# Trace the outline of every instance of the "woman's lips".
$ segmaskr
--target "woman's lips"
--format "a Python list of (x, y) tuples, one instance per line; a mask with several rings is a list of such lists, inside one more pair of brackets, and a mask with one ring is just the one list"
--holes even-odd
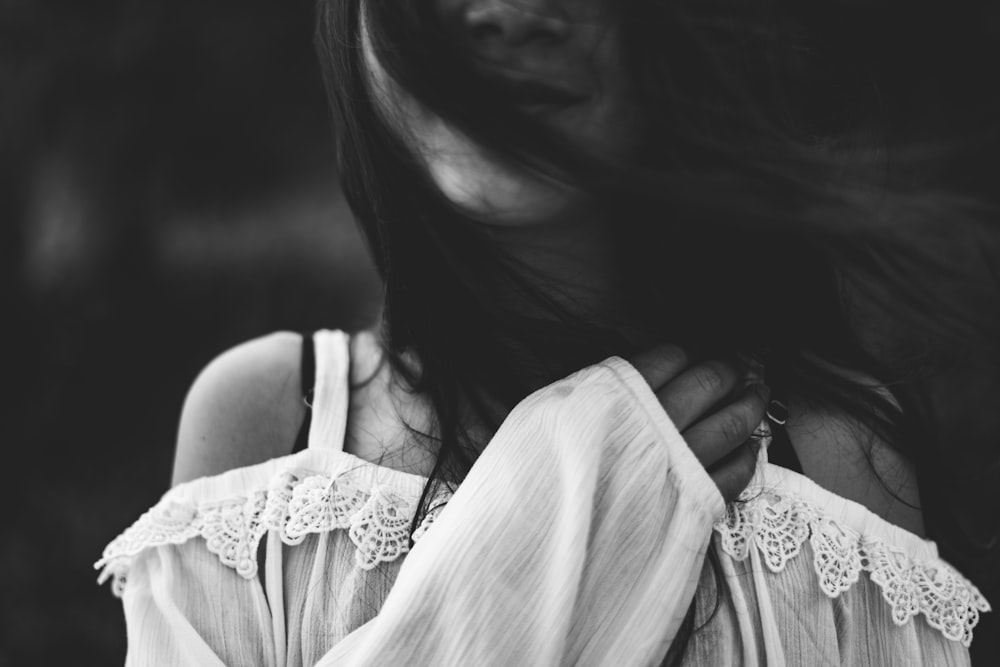
[(532, 80), (504, 81), (505, 95), (519, 106), (534, 106), (565, 107), (580, 104), (588, 100), (590, 95), (568, 88)]
[(565, 71), (550, 71), (543, 74), (539, 72), (533, 73), (515, 71), (509, 68), (489, 68), (485, 73), (489, 81), (496, 86), (503, 98), (522, 108), (565, 108), (588, 102), (593, 96), (590, 87), (583, 81), (574, 81), (573, 72)]

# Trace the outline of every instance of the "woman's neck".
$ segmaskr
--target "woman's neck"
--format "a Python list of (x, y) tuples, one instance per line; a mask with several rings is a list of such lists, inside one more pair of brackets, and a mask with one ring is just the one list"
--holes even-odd
[[(542, 291), (570, 313), (620, 334), (634, 346), (641, 347), (660, 342), (625, 305), (631, 302), (627, 297), (616, 255), (612, 231), (607, 223), (581, 217), (538, 225), (497, 228), (491, 231), (492, 240), (502, 249), (528, 269)], [(553, 314), (537, 306), (517, 302), (518, 296), (510, 295), (518, 307), (525, 306), (541, 319), (553, 318)]]

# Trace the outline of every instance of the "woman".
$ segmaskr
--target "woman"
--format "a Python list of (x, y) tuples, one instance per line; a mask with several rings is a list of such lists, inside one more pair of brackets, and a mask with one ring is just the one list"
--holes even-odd
[[(803, 21), (738, 7), (587, 0), (330, 0), (319, 4), (318, 43), (335, 113), (344, 188), (386, 280), (382, 334), (275, 335), (237, 347), (210, 364), (190, 391), (180, 429), (173, 490), (107, 549), (100, 564), (123, 596), (134, 664), (803, 664), (968, 665), (972, 629), (989, 605), (926, 539), (924, 506), (949, 489), (920, 398), (936, 362), (957, 358), (961, 345), (995, 355), (995, 292), (935, 293), (912, 281), (941, 253), (934, 216), (944, 210), (966, 237), (987, 233), (963, 198), (906, 192), (881, 176), (884, 166), (854, 117), (817, 119), (804, 98)], [(962, 285), (976, 282), (978, 266), (965, 261)]]

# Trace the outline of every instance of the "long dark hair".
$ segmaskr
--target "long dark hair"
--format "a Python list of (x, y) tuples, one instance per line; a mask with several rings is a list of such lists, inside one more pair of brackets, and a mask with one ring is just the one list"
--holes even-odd
[[(371, 98), (361, 46), (360, 19), (363, 11), (374, 50), (390, 78), (451, 125), (512, 163), (584, 192), (612, 219), (627, 308), (649, 328), (700, 358), (746, 356), (763, 362), (772, 390), (847, 414), (868, 434), (902, 451), (925, 473), (934, 450), (932, 418), (919, 381), (973, 344), (993, 354), (1000, 329), (996, 284), (975, 280), (941, 250), (956, 238), (996, 238), (983, 202), (948, 190), (897, 178), (882, 131), (876, 90), (866, 78), (846, 76), (824, 56), (822, 22), (796, 16), (770, 2), (673, 3), (648, 0), (614, 3), (608, 17), (622, 31), (627, 67), (645, 114), (644, 151), (639, 160), (624, 165), (607, 156), (587, 154), (511, 107), (497, 88), (483, 79), (425, 0), (319, 0), (317, 45), (330, 95), (343, 188), (385, 282), (384, 341), (395, 371), (433, 402), (437, 431), (419, 438), (438, 452), (422, 503), (421, 513), (434, 485), (461, 480), (484, 445), (469, 434), (462, 416), (470, 413), (494, 429), (514, 405), (533, 390), (605, 357), (636, 353), (626, 339), (566, 306), (557, 292), (491, 242), (487, 227), (455, 210), (438, 191)], [(949, 482), (923, 474), (919, 482), (926, 506)], [(923, 147), (902, 157), (912, 165), (948, 157)], [(863, 372), (882, 386), (860, 381), (843, 369)], [(401, 354), (408, 349), (420, 360), (419, 373)]]

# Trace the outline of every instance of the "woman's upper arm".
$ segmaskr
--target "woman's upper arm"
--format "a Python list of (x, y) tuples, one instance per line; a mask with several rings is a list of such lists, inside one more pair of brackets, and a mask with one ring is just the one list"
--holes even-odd
[(288, 332), (277, 332), (239, 345), (221, 354), (208, 364), (194, 382), (186, 397), (180, 421), (172, 479), (172, 485), (235, 468), (259, 463), (291, 452), (296, 434), (304, 418), (300, 381), (301, 336)]

